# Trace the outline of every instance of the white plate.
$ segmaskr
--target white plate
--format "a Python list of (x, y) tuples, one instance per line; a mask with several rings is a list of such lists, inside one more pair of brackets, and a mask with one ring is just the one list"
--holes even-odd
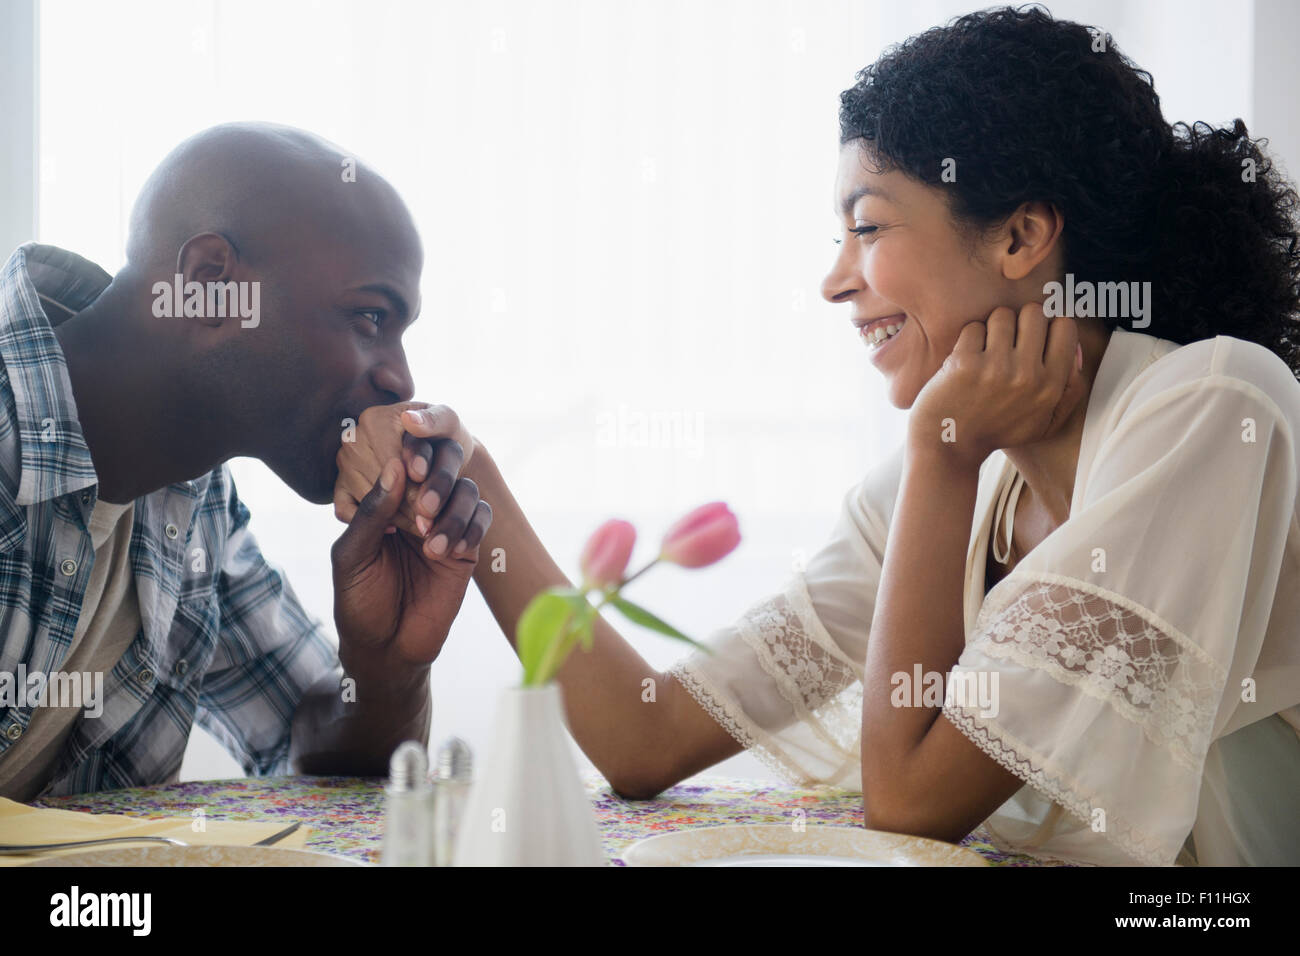
[(731, 825), (685, 829), (641, 840), (624, 851), (623, 861), (631, 866), (988, 866), (987, 861), (974, 851), (937, 840), (853, 827), (827, 826), (808, 823), (801, 830), (787, 824), (759, 825)]
[(213, 845), (181, 847), (154, 845), (133, 847), (108, 847), (97, 850), (89, 849), (75, 853), (50, 854), (25, 865), (41, 867), (145, 867), (198, 866), (247, 867), (254, 866), (291, 867), (310, 866), (369, 866), (364, 862), (328, 853), (270, 846), (217, 846)]

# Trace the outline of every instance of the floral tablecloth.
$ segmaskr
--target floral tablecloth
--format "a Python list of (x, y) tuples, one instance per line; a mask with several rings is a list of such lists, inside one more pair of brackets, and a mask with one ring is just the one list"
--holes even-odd
[[(383, 837), (384, 783), (383, 779), (294, 776), (187, 782), (164, 786), (41, 799), (34, 805), (80, 811), (148, 817), (171, 816), (193, 817), (197, 808), (211, 820), (300, 821), (311, 830), (305, 849), (334, 853), (377, 864)], [(613, 865), (623, 865), (622, 853), (630, 844), (644, 838), (679, 829), (742, 823), (788, 823), (801, 811), (807, 824), (861, 826), (860, 795), (848, 791), (794, 789), (752, 781), (703, 776), (685, 782), (648, 801), (625, 801), (612, 792), (601, 778), (586, 779), (606, 850)], [(994, 865), (1027, 866), (1053, 865), (1044, 861), (995, 849), (979, 829), (961, 842)]]

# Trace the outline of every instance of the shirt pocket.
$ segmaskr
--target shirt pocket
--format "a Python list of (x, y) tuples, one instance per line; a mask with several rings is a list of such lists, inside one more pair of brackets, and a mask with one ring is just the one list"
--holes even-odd
[(185, 589), (178, 599), (164, 653), (158, 663), (158, 679), (176, 690), (186, 689), (195, 695), (204, 675), (212, 662), (220, 630), (220, 605), (217, 595), (212, 591)]

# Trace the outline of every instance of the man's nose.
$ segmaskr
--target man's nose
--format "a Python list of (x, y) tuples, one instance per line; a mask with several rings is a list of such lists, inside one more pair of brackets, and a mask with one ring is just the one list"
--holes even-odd
[(413, 400), (414, 395), (414, 382), (404, 352), (399, 351), (396, 355), (376, 367), (372, 373), (372, 382), (375, 388), (392, 397), (388, 404)]

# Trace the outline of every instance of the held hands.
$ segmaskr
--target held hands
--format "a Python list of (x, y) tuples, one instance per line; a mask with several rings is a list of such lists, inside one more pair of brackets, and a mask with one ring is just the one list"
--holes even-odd
[(373, 487), (386, 460), (399, 456), (407, 481), (391, 526), (424, 541), (424, 553), (431, 558), (462, 555), (476, 549), (491, 522), (491, 506), (481, 501), (474, 481), (458, 476), (471, 459), (477, 443), (452, 409), (418, 402), (405, 402), (386, 406), (374, 406), (361, 412), (353, 441), (344, 441), (337, 456), (338, 474), (334, 500), (336, 517), (345, 522), (351, 521), (359, 503)]
[(919, 393), (910, 410), (908, 422), (909, 442), (914, 446), (933, 445), (944, 449), (964, 464), (977, 468), (994, 450), (1034, 443), (1057, 433), (1087, 393), (1087, 383), (1077, 363), (1078, 326), (1071, 317), (1046, 318), (1040, 303), (1030, 303), (1021, 308), (1018, 316), (1009, 306), (996, 308), (985, 322), (972, 321), (963, 327), (950, 356)]
[(355, 507), (349, 526), (331, 549), (335, 600), (334, 613), (340, 640), (340, 658), (348, 674), (375, 668), (390, 677), (425, 667), (438, 656), (461, 604), (478, 556), (477, 546), (451, 556), (434, 558), (424, 553), (421, 540), (404, 532), (388, 533), (407, 487), (401, 459), (394, 458), (386, 462), (376, 483)]
[[(344, 442), (338, 456), (339, 473), (335, 493), (335, 515), (350, 525), (331, 550), (340, 655), (348, 672), (369, 667), (424, 668), (438, 656), (460, 606), (478, 560), (478, 547), (491, 522), (491, 510), (472, 480), (458, 476), (476, 444), (450, 409), (413, 403), (368, 408), (360, 417), (354, 441)], [(429, 417), (433, 441), (406, 436), (401, 423), (407, 410)]]

